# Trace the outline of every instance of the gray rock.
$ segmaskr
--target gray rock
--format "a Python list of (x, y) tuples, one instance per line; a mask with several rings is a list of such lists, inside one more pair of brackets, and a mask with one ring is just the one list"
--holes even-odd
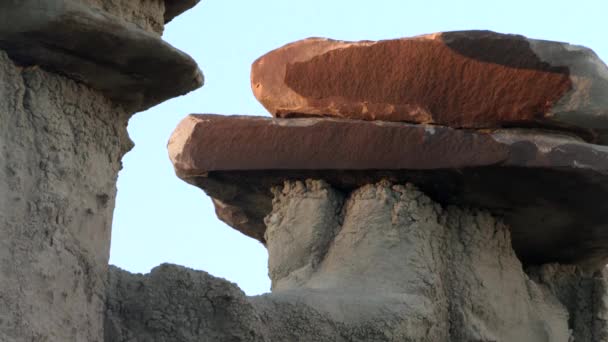
[(192, 59), (161, 41), (156, 31), (162, 30), (164, 5), (160, 0), (145, 1), (107, 0), (67, 1), (6, 0), (0, 4), (0, 342), (58, 342), (75, 341), (100, 342), (104, 340), (103, 324), (112, 217), (116, 193), (116, 181), (122, 157), (132, 146), (126, 130), (128, 119), (134, 111), (141, 110), (171, 97), (183, 94), (202, 85), (202, 77)]
[[(452, 208), (444, 209), (412, 186), (394, 186), (386, 181), (378, 184), (364, 186), (349, 194), (343, 206), (337, 202), (327, 203), (325, 210), (336, 213), (342, 223), (339, 227), (330, 225), (320, 228), (336, 232), (327, 252), (317, 266), (305, 274), (296, 269), (287, 275), (269, 273), (274, 284), (281, 284), (277, 295), (293, 297), (330, 315), (335, 321), (355, 326), (381, 321), (387, 340), (442, 341), (568, 341), (567, 312), (558, 301), (527, 278), (511, 246), (508, 227), (485, 212)], [(268, 222), (270, 231), (282, 230), (288, 236), (308, 227), (293, 219), (315, 216), (319, 210), (311, 206), (307, 208), (301, 205), (301, 199), (312, 201), (324, 192), (336, 192), (328, 187), (308, 180), (304, 183), (286, 183), (283, 191), (294, 195), (275, 200)], [(299, 260), (290, 253), (298, 250), (298, 242), (285, 244), (269, 242), (269, 260), (289, 265)], [(305, 186), (306, 192), (294, 190)], [(277, 246), (282, 253), (276, 253)]]
[(134, 24), (141, 29), (150, 32), (162, 35), (165, 22), (164, 17), (166, 10), (165, 0), (76, 0), (82, 3), (87, 4), (89, 7), (99, 9), (122, 19), (127, 22)]
[(90, 6), (99, 8), (132, 23), (145, 30), (159, 34), (163, 34), (164, 26), (165, 25), (179, 15), (197, 5), (201, 0), (80, 0), (81, 2), (89, 4)]
[(4, 52), (0, 53), (0, 342), (29, 342), (34, 341), (55, 342), (78, 341), (100, 342), (103, 338), (101, 314), (104, 308), (106, 273), (109, 255), (112, 216), (116, 193), (116, 181), (122, 155), (132, 147), (126, 128), (130, 114), (98, 92), (80, 83), (35, 67), (22, 68), (14, 65)]
[(252, 90), (259, 101), (275, 117), (311, 117), (325, 116), (353, 119), (393, 121), (431, 124), (460, 128), (538, 127), (577, 133), (593, 142), (605, 143), (608, 126), (608, 68), (590, 48), (565, 43), (532, 39), (522, 36), (475, 30), (467, 31), (441, 32), (414, 37), (374, 41), (347, 42), (321, 38), (311, 38), (293, 42), (268, 53), (253, 62), (251, 76)]
[[(269, 215), (266, 219), (267, 228), (265, 235), (266, 245), (273, 257), (269, 262), (269, 271), (271, 278), (278, 280), (273, 283), (273, 290), (279, 290), (283, 288), (289, 288), (309, 278), (311, 274), (323, 259), (329, 247), (340, 224), (339, 216), (343, 199), (338, 193), (329, 190), (324, 182), (308, 182), (304, 186), (302, 182), (294, 183), (293, 189), (288, 182), (284, 190), (275, 189), (274, 201), (290, 201), (292, 206), (279, 214)], [(291, 230), (280, 229), (285, 226), (292, 226), (300, 228)], [(301, 215), (302, 212), (315, 213), (315, 215)]]
[(224, 280), (215, 278), (204, 272), (198, 272), (183, 267), (168, 265), (162, 265), (152, 270), (148, 275), (134, 275), (115, 267), (110, 267), (105, 327), (105, 342), (127, 342), (144, 341), (148, 342), (187, 341), (266, 341), (260, 328), (262, 324), (256, 310), (237, 286)]
[(534, 281), (545, 286), (565, 305), (569, 312), (569, 324), (572, 328), (574, 341), (608, 341), (608, 272), (605, 267), (600, 270), (591, 271), (583, 269), (575, 265), (544, 264), (540, 266), (530, 267), (526, 271)]
[(166, 11), (165, 9), (164, 18), (166, 24), (182, 13), (195, 6), (201, 1), (199, 0), (165, 0), (165, 5)]
[[(527, 275), (511, 247), (508, 227), (485, 211), (453, 207), (443, 208), (411, 185), (402, 186), (384, 182), (364, 186), (351, 192), (340, 192), (321, 181), (308, 180), (304, 182), (287, 182), (284, 187), (274, 189), (273, 210), (267, 218), (269, 258), (273, 293), (247, 298), (235, 285), (202, 272), (164, 264), (147, 275), (133, 275), (115, 268), (111, 268), (106, 317), (106, 342), (164, 341), (510, 341), (599, 341), (605, 338), (606, 278), (604, 273), (597, 273), (591, 278), (569, 271), (569, 266), (545, 265)], [(592, 302), (596, 309), (588, 310)]]
[(101, 91), (114, 101), (122, 104), (130, 111), (141, 111), (173, 97), (183, 95), (203, 85), (203, 76), (192, 58), (161, 40), (157, 34), (148, 32), (120, 18), (102, 10), (93, 8), (74, 0), (50, 0), (42, 2), (35, 0), (12, 0), (0, 2), (0, 49), (4, 49), (12, 59), (25, 66), (38, 65), (48, 70), (65, 75)]

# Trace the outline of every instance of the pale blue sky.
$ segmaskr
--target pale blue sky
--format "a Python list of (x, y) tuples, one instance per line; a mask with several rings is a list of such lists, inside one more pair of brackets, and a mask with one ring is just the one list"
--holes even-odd
[(136, 114), (129, 123), (129, 133), (136, 146), (123, 160), (124, 167), (119, 176), (117, 205), (114, 216), (111, 262), (130, 271), (144, 273), (160, 263), (169, 262), (203, 270), (236, 283), (249, 295), (269, 292), (270, 283), (267, 274), (267, 253), (262, 245), (230, 228), (216, 218), (211, 202), (202, 191), (178, 179), (167, 156), (166, 144), (172, 131), (180, 120), (189, 113), (204, 113), (268, 115), (253, 97), (249, 83), (250, 65), (256, 58), (273, 49), (292, 41), (312, 36), (351, 40), (394, 38), (448, 30), (487, 29), (505, 33), (516, 33), (535, 38), (564, 41), (591, 47), (604, 61), (608, 60), (608, 18), (608, 0), (453, 1), (395, 0), (309, 0), (305, 1), (271, 0), (242, 1), (228, 0), (205, 0), (196, 7), (167, 25), (164, 39), (194, 57), (205, 74), (205, 87), (186, 96), (171, 100), (143, 113)]

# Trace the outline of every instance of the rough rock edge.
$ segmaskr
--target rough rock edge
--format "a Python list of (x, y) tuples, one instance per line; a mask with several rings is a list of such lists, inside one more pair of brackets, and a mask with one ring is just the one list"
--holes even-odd
[(444, 204), (467, 205), (485, 208), (504, 219), (512, 227), (514, 248), (525, 265), (552, 262), (589, 264), (592, 268), (605, 263), (608, 256), (608, 236), (602, 233), (608, 221), (602, 213), (608, 209), (608, 187), (603, 180), (608, 176), (608, 147), (590, 144), (570, 135), (535, 129), (507, 129), (491, 131), (458, 130), (447, 127), (319, 118), (289, 119), (211, 115), (188, 115), (177, 127), (168, 144), (169, 155), (179, 178), (202, 189), (213, 199), (218, 217), (239, 231), (264, 243), (266, 227), (262, 219), (272, 210), (272, 195), (269, 189), (287, 180), (312, 178), (323, 179), (337, 189), (348, 190), (386, 178), (398, 183), (413, 182), (435, 200)]
[(166, 12), (166, 8), (165, 0), (78, 0), (81, 2), (120, 18), (130, 23), (134, 24), (141, 29), (158, 35), (162, 35), (164, 30), (164, 15)]
[[(604, 95), (608, 90), (608, 68), (591, 49), (572, 44), (527, 38), (519, 35), (503, 34), (490, 31), (454, 31), (387, 40), (351, 42), (320, 38), (311, 38), (291, 43), (270, 52), (256, 60), (252, 65), (251, 80), (252, 89), (257, 98), (275, 117), (329, 116), (358, 119), (441, 124), (460, 128), (549, 127), (579, 131), (592, 140), (603, 142), (608, 124), (608, 101)], [(452, 57), (467, 60), (467, 68), (454, 67), (463, 72), (453, 79), (455, 84), (431, 93), (423, 91), (408, 102), (401, 102), (408, 92), (395, 93), (393, 89), (401, 89), (400, 84), (389, 85), (390, 75), (377, 80), (379, 74), (367, 68), (368, 58), (359, 59), (369, 50), (377, 46), (378, 52), (372, 55), (375, 63), (391, 63), (399, 57), (386, 59), (395, 49), (401, 54), (411, 52), (416, 59), (418, 49), (399, 50), (390, 44), (433, 42), (435, 48), (443, 47), (445, 55), (431, 65), (445, 69), (439, 74), (449, 74), (452, 65), (444, 63)], [(546, 82), (546, 86), (534, 87), (527, 92), (528, 96), (517, 96), (496, 108), (494, 103), (471, 101), (471, 108), (431, 110), (440, 103), (448, 107), (455, 103), (442, 100), (457, 97), (464, 98), (463, 105), (475, 95), (452, 93), (461, 89), (499, 87), (496, 91), (508, 95), (521, 91), (522, 87), (513, 84), (520, 76), (528, 79), (522, 83)], [(366, 84), (337, 83), (355, 77), (373, 83), (385, 83), (386, 89), (381, 86), (366, 92), (361, 92)], [(549, 91), (547, 95), (557, 97), (523, 105), (521, 97), (534, 98), (540, 88)], [(428, 102), (414, 103), (421, 98), (432, 97), (443, 90), (439, 98), (431, 98)], [(490, 77), (486, 82), (478, 83), (479, 75)], [(389, 67), (396, 75), (400, 69), (398, 64)], [(528, 75), (541, 70), (548, 71), (537, 76)], [(566, 78), (561, 81), (555, 79), (560, 73)], [(481, 113), (474, 113), (479, 108), (489, 108)], [(412, 83), (422, 82), (412, 75)], [(449, 115), (456, 112), (465, 112), (455, 117)], [(480, 72), (472, 71), (476, 62)], [(341, 58), (349, 59), (349, 63), (343, 64)], [(339, 70), (345, 74), (331, 74)], [(470, 78), (466, 78), (467, 71), (471, 71)], [(589, 137), (587, 130), (595, 131)], [(436, 89), (432, 85), (428, 85), (427, 89)], [(442, 84), (450, 84), (450, 78)], [(436, 50), (428, 53), (442, 53)], [(299, 69), (293, 76), (289, 74)], [(504, 109), (509, 112), (499, 114)], [(501, 115), (497, 119), (491, 115)], [(393, 102), (386, 99), (392, 96)]]
[[(48, 0), (43, 3), (36, 0), (23, 0), (17, 4), (11, 3), (0, 3), (0, 48), (5, 50), (12, 59), (25, 66), (36, 65), (84, 83), (103, 92), (113, 100), (122, 104), (133, 112), (145, 110), (168, 99), (185, 94), (202, 86), (203, 76), (196, 63), (191, 57), (169, 45), (157, 36), (106, 12), (91, 8), (74, 0)], [(38, 16), (31, 16), (32, 11), (39, 12)], [(121, 48), (128, 45), (129, 49)]]
[[(111, 34), (113, 29), (124, 34), (131, 47), (142, 44), (130, 44), (139, 37), (152, 48), (136, 57), (153, 56), (149, 60), (178, 58), (187, 65), (170, 76), (151, 81), (166, 86), (167, 80), (192, 76), (192, 86), (186, 87), (188, 91), (202, 85), (202, 75), (191, 58), (164, 43), (153, 33), (142, 30), (147, 25), (126, 16), (119, 17), (74, 1), (34, 1), (8, 0), (0, 3), (0, 90), (3, 100), (0, 105), (0, 135), (0, 210), (0, 260), (0, 300), (0, 341), (82, 341), (99, 342), (103, 340), (103, 321), (112, 214), (115, 200), (117, 174), (121, 166), (121, 157), (133, 146), (126, 130), (128, 119), (136, 111), (146, 107), (141, 101), (151, 86), (134, 73), (146, 60), (137, 60), (134, 67), (129, 65), (117, 72), (113, 69), (134, 51), (121, 51), (118, 57), (100, 64), (90, 63), (112, 50), (112, 44), (126, 45)], [(95, 77), (110, 77), (106, 90), (111, 91), (116, 84), (114, 78), (123, 74), (133, 78), (137, 83), (130, 100), (102, 93), (88, 86)], [(54, 21), (45, 16), (43, 8), (51, 9), (66, 10), (69, 14)], [(35, 41), (29, 46), (31, 54), (26, 51), (27, 39), (16, 38), (9, 33), (23, 34), (20, 28), (35, 29), (27, 36)], [(23, 11), (21, 17), (10, 11), (29, 4), (37, 11)], [(97, 24), (106, 35), (88, 31), (88, 24)], [(92, 72), (84, 76), (69, 63), (78, 64)], [(78, 36), (79, 31), (69, 27), (71, 18), (86, 34)], [(51, 46), (62, 44), (69, 52), (52, 50)], [(98, 47), (111, 40), (110, 48), (100, 53)], [(57, 29), (66, 24), (63, 37), (56, 37)], [(3, 49), (7, 44), (14, 47), (9, 58)], [(110, 11), (117, 1), (102, 0)], [(42, 20), (49, 19), (49, 27), (37, 23), (35, 18)], [(136, 1), (125, 1), (119, 5), (133, 5)], [(86, 38), (77, 43), (73, 37)], [(38, 52), (42, 60), (32, 58)], [(171, 90), (171, 97), (180, 95)], [(128, 93), (131, 89), (117, 89)]]
[(5, 52), (0, 50), (0, 341), (7, 342), (44, 341), (53, 342), (76, 341), (102, 342), (103, 336), (101, 313), (104, 305), (106, 273), (109, 255), (112, 216), (116, 193), (116, 179), (121, 166), (121, 157), (133, 146), (126, 129), (130, 113), (98, 92), (80, 83), (35, 67), (22, 68), (15, 65)]
[(547, 264), (528, 268), (526, 272), (533, 281), (546, 287), (564, 304), (570, 313), (569, 324), (573, 332), (574, 341), (608, 341), (608, 271), (605, 266), (600, 270), (592, 271), (586, 270), (574, 265)]
[[(346, 204), (330, 199), (343, 197), (321, 181), (291, 182), (284, 188), (275, 190), (275, 212), (267, 221), (277, 229), (298, 230), (292, 223), (307, 225), (319, 209), (343, 218), (327, 252), (317, 253), (314, 248), (308, 248), (315, 255), (324, 255), (302, 282), (299, 261), (288, 257), (289, 251), (299, 252), (317, 243), (324, 245), (325, 239), (294, 240), (286, 249), (288, 254), (275, 254), (271, 245), (270, 258), (278, 257), (277, 263), (299, 263), (287, 269), (299, 274), (301, 280), (265, 296), (247, 297), (233, 284), (202, 272), (165, 264), (146, 275), (133, 275), (115, 268), (111, 268), (106, 317), (107, 342), (228, 340), (255, 341), (450, 341), (506, 341), (513, 334), (500, 329), (522, 329), (532, 318), (517, 314), (494, 315), (522, 305), (523, 298), (529, 297), (525, 304), (538, 310), (540, 321), (558, 320), (548, 325), (540, 325), (519, 341), (569, 341), (568, 314), (591, 326), (590, 320), (596, 320), (595, 337), (604, 336), (606, 329), (603, 311), (594, 312), (593, 317), (566, 302), (557, 301), (574, 294), (590, 303), (606, 296), (605, 285), (593, 288), (579, 285), (581, 278), (567, 273), (555, 272), (541, 280), (527, 277), (509, 245), (508, 230), (486, 213), (458, 208), (443, 209), (411, 186), (393, 186), (387, 182), (366, 186), (349, 195)], [(304, 285), (311, 275), (329, 269), (327, 262), (343, 230), (354, 232), (349, 226), (363, 218), (365, 226), (377, 219), (363, 212), (358, 216), (352, 211), (365, 210), (386, 209), (388, 222), (379, 226), (390, 230), (390, 226), (406, 227), (419, 224), (419, 228), (407, 233), (408, 239), (416, 239), (415, 257), (428, 263), (405, 269), (416, 277), (382, 271), (385, 277), (371, 277), (364, 268), (353, 274), (361, 281), (367, 281), (365, 292), (353, 291), (360, 283), (351, 279), (335, 288)], [(368, 248), (384, 253), (377, 256), (394, 266), (386, 256), (399, 244), (392, 233), (380, 236), (370, 230), (371, 237), (360, 236), (358, 247), (340, 250), (355, 255)], [(400, 281), (392, 283), (391, 288), (404, 290), (407, 295), (389, 296), (389, 301), (378, 300), (378, 294), (387, 295), (386, 287), (382, 283), (392, 276)], [(571, 322), (572, 336), (586, 336), (583, 325)], [(361, 266), (369, 261), (338, 254), (350, 263)], [(521, 326), (500, 326), (507, 319), (515, 319)], [(438, 311), (428, 311), (433, 307), (450, 301), (450, 305)], [(327, 275), (340, 277), (342, 266)], [(381, 245), (370, 245), (366, 242), (379, 241)], [(559, 280), (557, 274), (567, 274), (566, 278)], [(427, 266), (444, 264), (435, 270)], [(383, 241), (393, 241), (393, 245), (383, 245)], [(602, 276), (595, 281), (606, 284)], [(315, 229), (330, 228), (318, 224)], [(495, 277), (503, 273), (507, 278)]]
[(165, 0), (165, 7), (164, 20), (166, 24), (173, 20), (173, 19), (181, 14), (197, 5), (201, 0)]

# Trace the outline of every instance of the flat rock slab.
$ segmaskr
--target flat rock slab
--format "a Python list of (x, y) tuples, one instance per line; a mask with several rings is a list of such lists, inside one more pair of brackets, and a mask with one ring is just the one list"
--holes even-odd
[(144, 110), (166, 100), (189, 92), (203, 85), (203, 77), (195, 61), (188, 55), (174, 48), (152, 33), (147, 32), (108, 13), (71, 0), (22, 0), (0, 2), (0, 48), (6, 51), (13, 60), (24, 66), (39, 65), (48, 70), (62, 74), (79, 81), (105, 93), (112, 99), (135, 111)]
[(264, 243), (264, 218), (272, 209), (272, 188), (287, 180), (322, 179), (337, 189), (347, 193), (358, 187), (385, 179), (397, 184), (412, 183), (443, 205), (466, 205), (484, 208), (501, 217), (511, 226), (514, 248), (524, 263), (571, 262), (602, 263), (608, 256), (608, 193), (608, 147), (586, 143), (579, 138), (554, 132), (528, 129), (508, 129), (492, 131), (462, 130), (443, 127), (400, 123), (313, 118), (280, 119), (246, 116), (190, 115), (179, 124), (168, 143), (169, 154), (179, 178), (203, 189), (213, 199), (218, 217), (239, 231)]
[(253, 63), (251, 75), (252, 90), (257, 98), (275, 117), (322, 116), (369, 120), (378, 120), (436, 124), (459, 128), (548, 127), (576, 131), (589, 140), (602, 141), (603, 130), (608, 129), (608, 67), (588, 48), (557, 42), (529, 39), (522, 36), (502, 34), (486, 31), (462, 31), (441, 33), (408, 38), (379, 41), (346, 42), (320, 38), (311, 38), (288, 44), (261, 57)]

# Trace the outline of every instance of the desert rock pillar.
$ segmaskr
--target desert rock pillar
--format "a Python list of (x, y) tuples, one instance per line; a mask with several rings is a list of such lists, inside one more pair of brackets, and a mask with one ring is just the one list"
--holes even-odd
[(103, 340), (103, 317), (113, 209), (116, 195), (116, 181), (122, 157), (132, 146), (125, 127), (130, 116), (172, 97), (184, 94), (202, 85), (202, 75), (191, 58), (162, 41), (160, 37), (165, 22), (187, 8), (175, 9), (172, 1), (45, 0), (10, 0), (0, 3), (0, 341), (36, 341), (55, 342), (82, 341), (99, 342)]
[[(114, 293), (112, 311), (118, 336), (151, 331), (131, 319), (164, 308), (153, 300), (163, 289), (208, 288), (196, 307), (222, 308), (221, 316), (210, 314), (197, 318), (213, 333), (222, 332), (227, 340), (249, 334), (251, 341), (437, 341), (572, 342), (608, 340), (606, 270), (608, 258), (608, 150), (606, 140), (608, 109), (608, 68), (589, 48), (486, 31), (461, 31), (381, 41), (345, 42), (315, 37), (291, 43), (268, 53), (252, 63), (251, 90), (274, 118), (201, 114), (188, 115), (177, 127), (167, 146), (178, 177), (202, 189), (212, 198), (218, 217), (230, 226), (264, 244), (268, 251), (272, 293), (247, 299), (230, 284), (200, 273), (188, 283), (167, 281), (192, 271), (164, 266), (139, 279), (117, 271), (112, 273)], [(173, 321), (170, 328), (185, 335), (191, 333), (191, 325)], [(134, 293), (139, 288), (145, 289), (147, 298)], [(151, 305), (144, 310), (135, 303), (142, 301)], [(197, 298), (187, 297), (186, 308)]]

